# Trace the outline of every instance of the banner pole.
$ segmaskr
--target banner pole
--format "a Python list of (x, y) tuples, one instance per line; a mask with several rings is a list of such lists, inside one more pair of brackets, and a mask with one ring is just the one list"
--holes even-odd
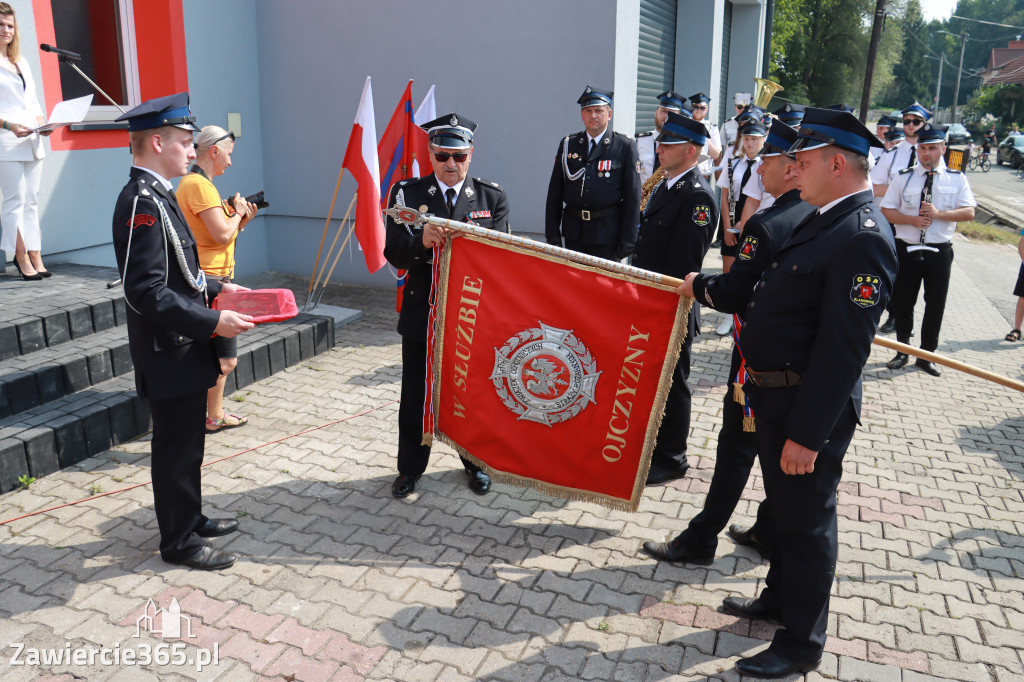
[[(316, 297), (316, 301), (314, 307), (319, 304), (320, 299), (332, 275), (336, 265), (349, 241), (354, 231), (354, 222), (348, 232), (345, 239), (336, 254), (333, 262)], [(326, 257), (325, 259), (325, 266), (326, 264)]]
[[(573, 262), (596, 267), (612, 272), (624, 274), (655, 283), (676, 287), (684, 282), (680, 279), (640, 269), (617, 262), (580, 253), (527, 238), (487, 229), (476, 225), (430, 216), (408, 207), (395, 206), (387, 209), (386, 214), (397, 222), (408, 225), (432, 224), (450, 231), (471, 234), (479, 237), (562, 258)], [(882, 337), (876, 336), (873, 340), (874, 344), (927, 360), (1024, 393), (1024, 383), (956, 360)]]
[(327, 232), (336, 201), (344, 171), (344, 164), (340, 169), (330, 204), (329, 210), (327, 213), (318, 251), (315, 261), (313, 271), (310, 278), (310, 282), (307, 294), (307, 307), (311, 298), (313, 289), (313, 278), (320, 263), (320, 259)]
[(873, 341), (874, 344), (945, 366), (1001, 385), (1024, 393), (1024, 382), (1018, 381), (938, 354), (895, 341), (884, 337), (876, 336)]

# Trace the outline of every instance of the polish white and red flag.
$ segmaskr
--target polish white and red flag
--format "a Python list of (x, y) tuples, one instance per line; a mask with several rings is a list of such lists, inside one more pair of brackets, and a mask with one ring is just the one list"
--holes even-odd
[(358, 184), (354, 232), (363, 252), (368, 269), (372, 273), (380, 269), (386, 262), (384, 256), (385, 230), (380, 205), (381, 200), (377, 143), (370, 77), (367, 77), (346, 151), (343, 165), (353, 176)]

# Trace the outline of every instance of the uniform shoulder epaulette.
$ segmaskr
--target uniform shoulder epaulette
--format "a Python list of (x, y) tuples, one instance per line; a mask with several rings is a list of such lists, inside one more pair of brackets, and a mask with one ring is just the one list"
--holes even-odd
[(896, 147), (894, 147), (887, 149), (883, 150), (882, 154), (886, 154), (888, 153), (895, 152), (896, 151)]
[(901, 175), (906, 173), (911, 172), (917, 167), (915, 166), (899, 170), (897, 173)]
[(963, 172), (960, 170), (951, 169), (947, 168), (947, 172), (956, 174), (960, 174)]
[(876, 231), (878, 231), (878, 223), (872, 216), (872, 211), (870, 207), (866, 206), (862, 209), (861, 218), (861, 229), (866, 229)]
[(655, 131), (647, 131), (649, 132), (644, 132), (636, 134), (636, 138), (638, 139), (644, 137), (648, 137), (653, 135)]
[(502, 186), (495, 182), (483, 179), (478, 177), (474, 177), (474, 181), (477, 183), (492, 187), (499, 190), (503, 190)]

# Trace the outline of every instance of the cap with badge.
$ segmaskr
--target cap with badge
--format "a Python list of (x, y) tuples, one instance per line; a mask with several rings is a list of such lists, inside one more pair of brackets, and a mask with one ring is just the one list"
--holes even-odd
[(876, 127), (886, 127), (891, 129), (895, 128), (897, 124), (897, 120), (891, 116), (887, 115), (881, 116), (876, 124)]
[(930, 119), (933, 113), (922, 106), (919, 102), (915, 101), (914, 103), (902, 111), (901, 114), (905, 116), (908, 115), (915, 115), (921, 117), (926, 121)]
[(734, 101), (736, 106), (745, 106), (750, 104), (752, 98), (751, 93), (745, 92), (736, 92)]
[(780, 121), (769, 129), (766, 139), (760, 153), (763, 157), (784, 155), (792, 158), (793, 156), (789, 151), (792, 145), (796, 142), (798, 134), (796, 129)]
[(902, 129), (894, 129), (887, 132), (884, 136), (886, 141), (889, 142), (900, 141), (905, 139), (905, 135)]
[(772, 113), (780, 121), (790, 126), (797, 126), (803, 120), (805, 107), (804, 105), (793, 103), (787, 103)]
[(760, 120), (750, 120), (739, 125), (738, 132), (738, 136), (752, 136), (765, 137), (767, 134), (767, 129)]
[(191, 115), (189, 107), (189, 92), (182, 92), (149, 100), (121, 115), (115, 120), (119, 122), (127, 120), (129, 132), (153, 129), (168, 126), (176, 127), (193, 132), (197, 132), (201, 129), (195, 125), (195, 117)]
[(850, 113), (854, 113), (854, 108), (844, 103), (837, 103), (839, 104), (834, 104), (828, 107), (828, 109), (837, 111), (841, 111)]
[(581, 109), (593, 106), (612, 106), (613, 98), (613, 92), (598, 89), (588, 85), (585, 90), (578, 100)]
[(699, 92), (689, 97), (690, 102), (694, 104), (703, 103), (707, 104), (710, 103), (710, 97), (703, 92)]
[(422, 129), (426, 130), (430, 144), (438, 147), (452, 149), (466, 149), (472, 146), (474, 133), (478, 125), (467, 118), (452, 112), (420, 126)]
[(882, 144), (874, 134), (850, 112), (809, 107), (805, 111), (805, 117), (798, 131), (798, 138), (789, 151), (794, 153), (832, 145), (868, 157), (872, 147), (881, 148)]
[(658, 95), (659, 105), (669, 111), (674, 111), (680, 114), (685, 106), (687, 98), (673, 91), (669, 90)]
[(678, 113), (670, 111), (657, 139), (656, 142), (660, 144), (672, 144), (691, 143), (702, 146), (707, 142), (707, 130), (703, 123)]
[(945, 126), (929, 122), (924, 124), (918, 132), (917, 140), (918, 144), (941, 143), (945, 142), (947, 130)]

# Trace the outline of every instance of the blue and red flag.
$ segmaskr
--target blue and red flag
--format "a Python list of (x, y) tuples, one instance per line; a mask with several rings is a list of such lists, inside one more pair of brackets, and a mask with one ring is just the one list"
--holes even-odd
[[(411, 94), (412, 79), (410, 80), (378, 144), (378, 149), (381, 209), (387, 209), (387, 201), (393, 184), (406, 178), (415, 177), (418, 168), (429, 168), (429, 147), (426, 132), (416, 125)], [(402, 295), (406, 278), (406, 271), (399, 269), (397, 277), (396, 310), (401, 311)]]

